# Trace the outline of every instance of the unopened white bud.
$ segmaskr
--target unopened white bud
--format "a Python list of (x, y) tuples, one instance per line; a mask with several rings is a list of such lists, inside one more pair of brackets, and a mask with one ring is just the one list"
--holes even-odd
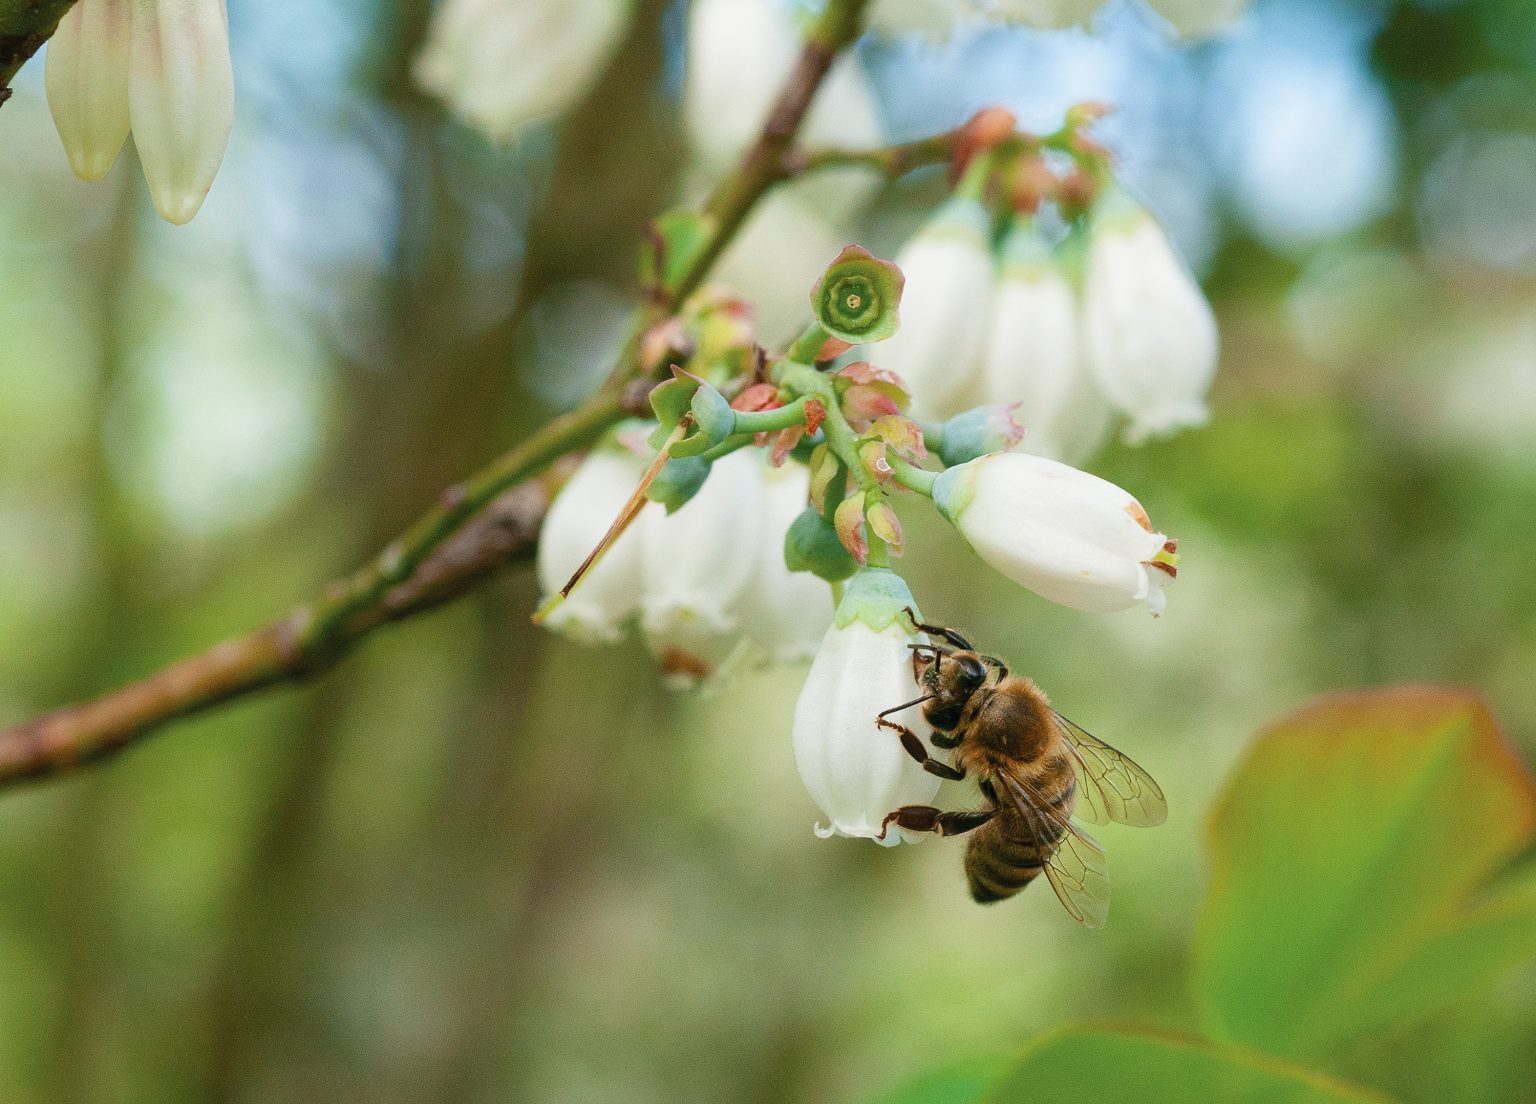
[(1084, 611), (1109, 612), (1144, 603), (1155, 616), (1166, 604), (1163, 589), (1177, 573), (1176, 543), (1155, 530), (1136, 498), (1112, 483), (1050, 459), (1019, 453), (998, 453), (946, 470), (934, 485), (934, 501), (980, 557), (1003, 574), (1045, 598)]

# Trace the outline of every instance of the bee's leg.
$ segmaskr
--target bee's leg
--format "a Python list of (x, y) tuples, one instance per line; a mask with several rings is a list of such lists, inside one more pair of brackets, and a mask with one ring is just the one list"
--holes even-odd
[(877, 720), (877, 726), (891, 729), (899, 734), (904, 749), (928, 772), (946, 780), (959, 780), (965, 778), (965, 772), (931, 757), (921, 740), (913, 730), (908, 727), (886, 719), (881, 715)]
[(942, 837), (958, 835), (971, 831), (993, 818), (998, 813), (996, 808), (960, 811), (942, 811), (935, 807), (922, 805), (909, 805), (901, 807), (885, 816), (879, 838), (883, 838), (887, 829), (893, 824), (902, 829), (919, 832), (932, 832)]
[(945, 627), (927, 624), (918, 621), (914, 610), (910, 607), (906, 607), (904, 611), (916, 630), (929, 635), (937, 636), (962, 649), (968, 651), (974, 649), (968, 640), (955, 630)]
[(930, 742), (936, 747), (947, 750), (958, 747), (962, 741), (961, 737), (948, 733), (933, 731), (930, 736)]
[(996, 657), (978, 654), (978, 658), (986, 665), (994, 669), (997, 673), (996, 678), (996, 682), (1000, 682), (1009, 675), (1009, 669), (1005, 663)]

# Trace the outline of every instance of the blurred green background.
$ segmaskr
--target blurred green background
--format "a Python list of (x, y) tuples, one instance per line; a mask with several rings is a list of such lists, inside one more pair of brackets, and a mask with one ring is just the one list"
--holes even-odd
[[(1040, 1031), (1087, 1018), (1195, 1029), (1186, 968), (1206, 872), (1201, 823), (1223, 777), (1262, 724), (1322, 690), (1431, 680), (1479, 690), (1529, 762), (1536, 737), (1536, 8), (1522, 0), (1261, 0), (1233, 35), (1182, 48), (1129, 4), (1111, 5), (1093, 35), (994, 29), (947, 44), (867, 41), (859, 53), (893, 139), (954, 125), (983, 103), (1005, 102), (1036, 127), (1084, 97), (1121, 105), (1104, 134), (1200, 271), (1222, 324), (1223, 355), (1209, 427), (1140, 449), (1112, 447), (1092, 469), (1133, 491), (1185, 556), (1166, 617), (1090, 616), (1047, 605), (993, 575), (914, 510), (905, 572), (925, 609), (1035, 676), (1066, 714), (1141, 760), (1164, 783), (1173, 813), (1163, 830), (1105, 832), (1116, 898), (1106, 931), (1078, 930), (1043, 887), (989, 910), (967, 900), (955, 842), (891, 849), (816, 839), (788, 746), (789, 712), (803, 671), (752, 672), (701, 696), (664, 692), (641, 646), (588, 651), (533, 630), (534, 581), (521, 569), (444, 611), (389, 629), (325, 679), (185, 723), (100, 770), (0, 794), (0, 1099), (7, 1101), (861, 1101), (941, 1064), (1009, 1052)], [(697, 186), (680, 119), (683, 7), (643, 0), (612, 65), (571, 116), (504, 149), (491, 148), (414, 89), (407, 76), (429, 5), (351, 0), (230, 5), (240, 109), (230, 153), (202, 215), (182, 231), (154, 219), (130, 155), (96, 187), (70, 177), (32, 64), (0, 114), (0, 721), (98, 692), (280, 613), (381, 546), (453, 480), (483, 464), (592, 385), (633, 292), (634, 247), (646, 218)], [(1536, 1100), (1536, 968), (1404, 1025), (1336, 1059), (1333, 1070), (1410, 1102)], [(855, 216), (826, 216), (833, 237), (891, 253), (943, 190), (931, 176), (885, 189)], [(730, 265), (752, 296), (751, 271), (802, 296), (827, 254), (782, 234)]]

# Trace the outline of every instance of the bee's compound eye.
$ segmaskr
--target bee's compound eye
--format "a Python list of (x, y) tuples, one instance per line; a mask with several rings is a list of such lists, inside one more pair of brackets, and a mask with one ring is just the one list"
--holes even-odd
[(973, 656), (961, 655), (954, 658), (959, 668), (959, 676), (961, 681), (968, 685), (978, 686), (985, 680), (986, 672), (984, 664)]

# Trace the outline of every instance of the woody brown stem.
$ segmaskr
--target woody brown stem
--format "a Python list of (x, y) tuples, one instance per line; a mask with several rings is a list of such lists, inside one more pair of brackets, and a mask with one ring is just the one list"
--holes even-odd
[(0, 106), (11, 96), (10, 82), (23, 64), (36, 53), (57, 28), (59, 21), (76, 0), (0, 0)]

